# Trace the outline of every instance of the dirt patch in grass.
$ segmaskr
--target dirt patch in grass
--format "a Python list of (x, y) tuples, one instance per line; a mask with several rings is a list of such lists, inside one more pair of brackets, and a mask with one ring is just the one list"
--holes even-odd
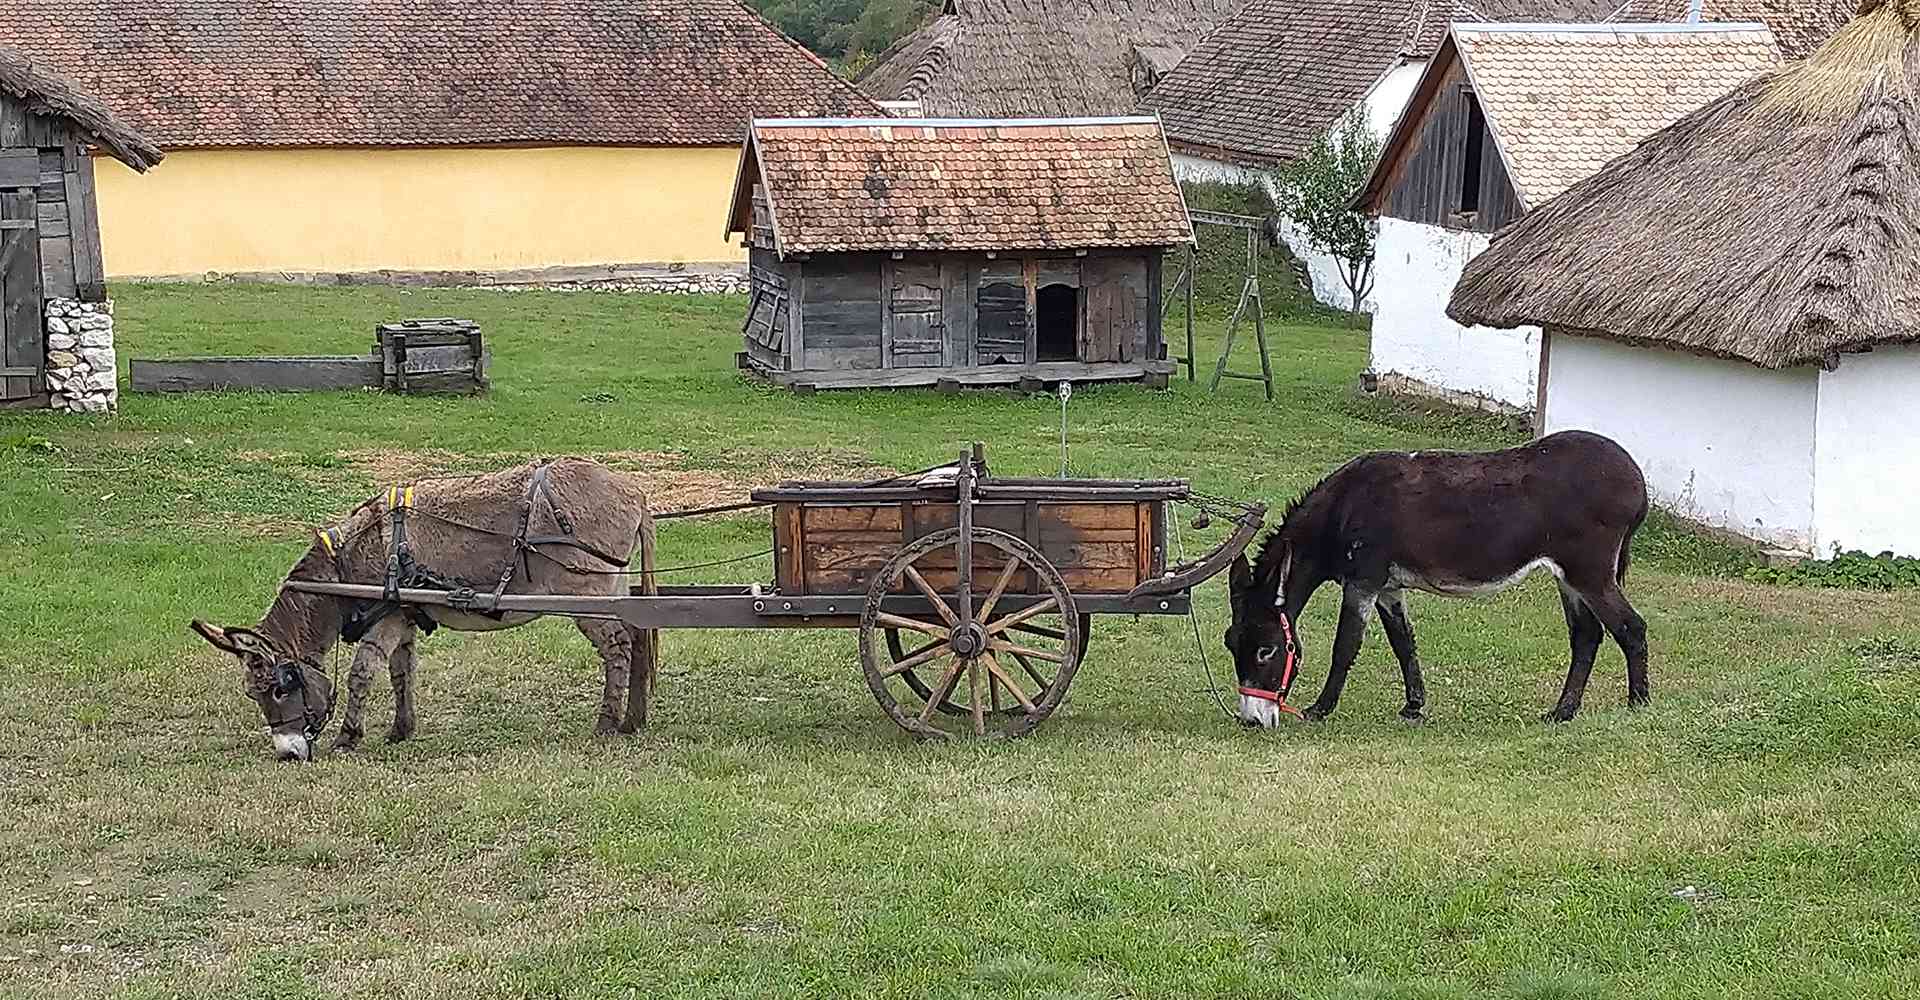
[[(857, 454), (838, 450), (797, 450), (766, 456), (745, 457), (722, 467), (690, 467), (686, 456), (676, 452), (634, 451), (592, 452), (584, 455), (640, 477), (646, 487), (651, 505), (656, 513), (744, 501), (753, 489), (789, 480), (868, 481), (892, 474), (895, 470), (873, 464)], [(527, 455), (508, 453), (468, 455), (442, 449), (353, 449), (332, 453), (313, 454), (257, 450), (234, 452), (235, 460), (274, 464), (314, 486), (340, 486), (348, 478), (370, 478), (377, 483), (401, 483), (429, 477), (506, 467), (529, 460)], [(283, 533), (281, 526), (264, 524), (241, 529), (266, 536)]]

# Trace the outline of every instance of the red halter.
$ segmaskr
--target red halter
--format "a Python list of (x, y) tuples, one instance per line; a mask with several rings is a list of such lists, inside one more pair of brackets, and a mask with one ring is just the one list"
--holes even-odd
[(1245, 686), (1238, 687), (1238, 692), (1242, 695), (1272, 702), (1281, 711), (1297, 718), (1303, 717), (1300, 710), (1288, 704), (1285, 699), (1293, 681), (1298, 661), (1298, 647), (1289, 617), (1283, 611), (1279, 616), (1285, 642), (1284, 649), (1285, 658), (1278, 690), (1270, 690)]

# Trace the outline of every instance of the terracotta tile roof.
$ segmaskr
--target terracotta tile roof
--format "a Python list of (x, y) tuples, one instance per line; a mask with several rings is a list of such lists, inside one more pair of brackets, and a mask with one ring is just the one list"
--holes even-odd
[(1163, 246), (1190, 241), (1191, 229), (1158, 122), (1150, 118), (1006, 120), (911, 119), (885, 125), (820, 120), (756, 121), (746, 147), (730, 232), (747, 231), (745, 190), (757, 169), (771, 207), (778, 250), (782, 254), (890, 250), (1009, 250)]
[(880, 55), (858, 80), (863, 90), (878, 100), (917, 100), (926, 116), (1055, 116), (1122, 115), (1135, 112), (1140, 95), (1135, 82), (1153, 83), (1186, 51), (1230, 14), (1241, 0), (946, 0), (942, 13)]
[(739, 142), (754, 115), (877, 115), (880, 110), (815, 56), (731, 0), (0, 0), (8, 41), (72, 78), (163, 147), (273, 145), (454, 145), (520, 143), (643, 145), (729, 145)]
[[(1620, 0), (1355, 0), (1251, 0), (1202, 42), (1142, 100), (1142, 108), (1159, 111), (1175, 149), (1229, 161), (1268, 162), (1296, 157), (1404, 58), (1423, 59), (1433, 53), (1451, 20), (1504, 21), (1600, 21), (1617, 9)], [(1384, 131), (1391, 122), (1375, 122)]]
[[(1702, 22), (1760, 22), (1769, 26), (1782, 53), (1789, 60), (1800, 60), (1852, 18), (1859, 0), (1703, 0)], [(1613, 20), (1623, 22), (1675, 22), (1688, 20), (1689, 0), (1632, 0)]]
[(1594, 25), (1565, 30), (1520, 30), (1487, 25), (1459, 24), (1452, 30), (1472, 86), (1525, 206), (1536, 207), (1631, 149), (1640, 141), (1782, 62), (1770, 31), (1759, 24), (1745, 29), (1708, 25), (1619, 26), (1614, 30)]

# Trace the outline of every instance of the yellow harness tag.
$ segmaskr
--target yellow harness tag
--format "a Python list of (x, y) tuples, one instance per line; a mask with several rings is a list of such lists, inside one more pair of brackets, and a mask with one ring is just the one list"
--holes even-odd
[(329, 528), (318, 532), (318, 538), (330, 557), (337, 556), (336, 546), (333, 536), (333, 529)]

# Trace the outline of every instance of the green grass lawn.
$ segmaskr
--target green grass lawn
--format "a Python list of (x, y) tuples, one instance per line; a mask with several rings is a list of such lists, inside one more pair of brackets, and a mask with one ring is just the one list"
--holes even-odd
[[(981, 439), (998, 474), (1058, 472), (1059, 404), (1048, 398), (903, 392), (792, 396), (744, 381), (731, 369), (741, 300), (579, 294), (117, 287), (122, 355), (362, 352), (380, 320), (450, 314), (478, 319), (496, 352), (494, 390), (486, 398), (430, 400), (378, 394), (125, 396), (117, 418), (0, 414), (0, 996), (483, 997), (1912, 997), (1920, 986), (1920, 594), (1772, 589), (1729, 578), (1737, 554), (1656, 521), (1641, 537), (1629, 592), (1651, 624), (1654, 707), (1627, 712), (1619, 650), (1605, 648), (1582, 718), (1561, 728), (1535, 724), (1564, 677), (1566, 638), (1554, 589), (1543, 577), (1487, 602), (1412, 601), (1430, 685), (1430, 723), (1399, 724), (1398, 674), (1382, 637), (1371, 636), (1335, 718), (1253, 733), (1223, 721), (1208, 699), (1187, 621), (1100, 619), (1070, 701), (1029, 740), (984, 745), (919, 746), (882, 717), (861, 682), (852, 632), (669, 632), (652, 728), (630, 739), (588, 735), (600, 677), (590, 646), (564, 621), (493, 636), (438, 635), (421, 643), (420, 734), (401, 746), (380, 743), (391, 699), (378, 682), (363, 750), (303, 767), (275, 764), (232, 664), (185, 630), (189, 616), (251, 622), (303, 544), (303, 532), (398, 478), (562, 452), (596, 454), (654, 477), (663, 508), (709, 502), (779, 478), (928, 466)], [(1366, 350), (1362, 332), (1297, 324), (1276, 329), (1277, 403), (1262, 402), (1257, 385), (1081, 388), (1069, 408), (1073, 466), (1080, 475), (1187, 476), (1207, 491), (1279, 503), (1364, 449), (1496, 446), (1517, 438), (1495, 421), (1405, 410), (1352, 393)], [(696, 562), (765, 547), (764, 515), (662, 525), (662, 563)], [(1334, 601), (1324, 593), (1304, 619), (1307, 696), (1324, 674)], [(1207, 656), (1223, 667), (1224, 579), (1195, 594)], [(682, 579), (764, 579), (765, 559)]]

